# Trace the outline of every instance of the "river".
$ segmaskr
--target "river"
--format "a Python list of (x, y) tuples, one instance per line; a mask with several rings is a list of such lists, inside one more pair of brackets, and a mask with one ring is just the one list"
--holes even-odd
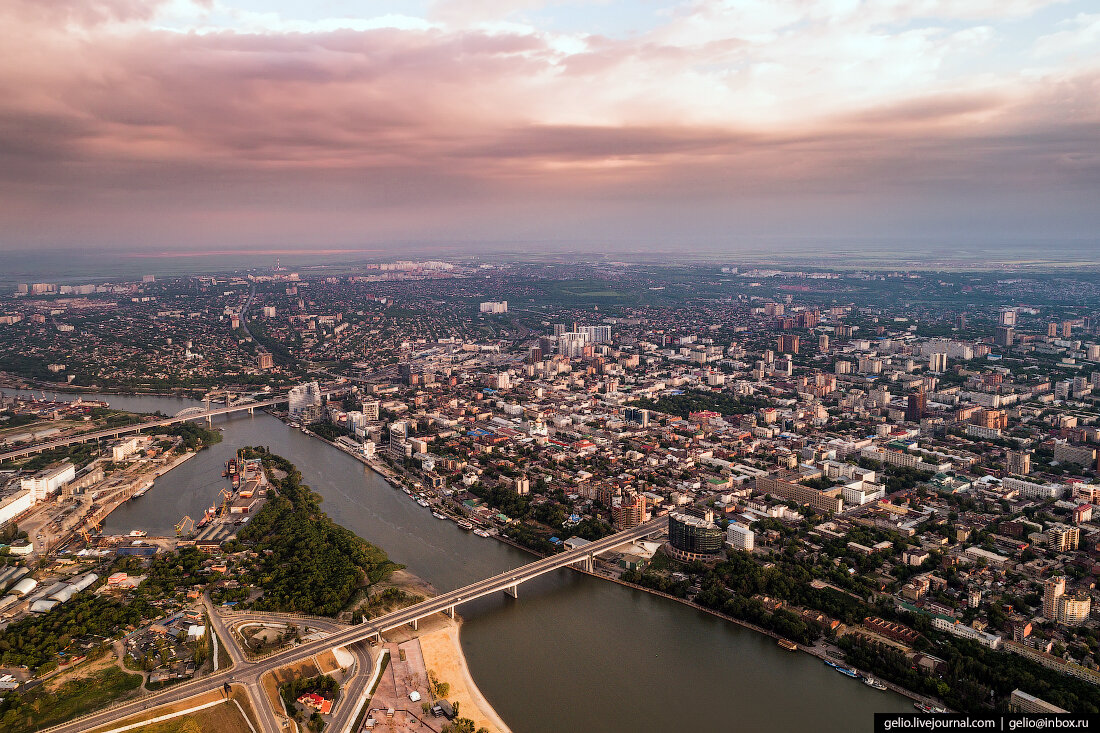
[[(679, 731), (717, 730), (846, 732), (872, 729), (873, 712), (913, 712), (909, 700), (893, 693), (877, 691), (831, 670), (814, 657), (782, 651), (771, 639), (687, 606), (609, 582), (563, 570), (521, 585), (518, 600), (500, 594), (463, 605), (462, 647), (476, 684), (515, 733)], [(198, 519), (227, 483), (221, 476), (222, 464), (242, 445), (264, 445), (296, 464), (332, 519), (386, 550), (390, 557), (440, 589), (452, 589), (533, 560), (532, 556), (494, 540), (479, 538), (433, 516), (353, 458), (266, 415), (239, 414), (214, 421), (225, 439), (159, 479), (147, 494), (120, 507), (105, 521), (105, 533), (144, 529), (152, 535), (170, 535), (183, 514)], [(102, 395), (114, 407), (131, 411), (172, 413), (198, 402), (164, 397)]]

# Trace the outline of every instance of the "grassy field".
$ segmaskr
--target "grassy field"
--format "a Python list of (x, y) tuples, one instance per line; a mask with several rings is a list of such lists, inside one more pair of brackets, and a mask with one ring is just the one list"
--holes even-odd
[(7, 733), (25, 733), (54, 725), (105, 706), (139, 687), (141, 682), (141, 675), (124, 673), (114, 665), (101, 670), (92, 675), (68, 680), (53, 691), (42, 689), (33, 691), (24, 696), (23, 704), (18, 709), (9, 711), (0, 722), (0, 728)]
[(236, 705), (231, 703), (216, 705), (194, 713), (136, 729), (134, 733), (203, 733), (216, 731), (220, 733), (250, 733), (250, 728)]

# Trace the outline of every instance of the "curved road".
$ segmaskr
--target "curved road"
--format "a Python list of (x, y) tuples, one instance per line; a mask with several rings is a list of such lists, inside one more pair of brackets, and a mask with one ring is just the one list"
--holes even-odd
[[(260, 679), (266, 673), (336, 647), (350, 647), (382, 633), (439, 612), (446, 612), (460, 604), (493, 593), (513, 589), (521, 583), (638, 539), (654, 534), (667, 528), (668, 518), (663, 515), (639, 526), (590, 543), (580, 548), (542, 558), (526, 565), (442, 594), (415, 605), (385, 615), (368, 622), (339, 631), (325, 638), (280, 651), (250, 663), (236, 650), (242, 661), (231, 668), (175, 686), (163, 692), (147, 696), (103, 710), (45, 730), (61, 733), (74, 733), (105, 725), (156, 706), (179, 701), (221, 686), (227, 682), (242, 684), (249, 689), (249, 695), (264, 699)], [(263, 704), (257, 708), (264, 731), (278, 733), (281, 729), (269, 705)], [(210, 616), (216, 629), (228, 638), (226, 647), (234, 643), (221, 618), (216, 615)]]

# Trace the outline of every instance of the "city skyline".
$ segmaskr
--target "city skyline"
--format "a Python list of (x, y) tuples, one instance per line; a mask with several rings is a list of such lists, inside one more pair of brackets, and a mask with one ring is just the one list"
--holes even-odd
[(8, 61), (0, 62), (4, 143), (0, 145), (1, 251), (78, 248), (153, 253), (248, 249), (384, 250), (399, 241), (446, 247), (550, 241), (584, 250), (616, 247), (658, 252), (697, 242), (717, 251), (769, 247), (779, 238), (843, 248), (850, 241), (905, 240), (913, 249), (1009, 243), (1016, 248), (1089, 247), (1096, 228), (1099, 17), (1083, 2), (860, 4), (434, 2), (316, 3), (307, 10), (289, 3), (75, 1), (42, 5), (18, 0), (0, 10)]

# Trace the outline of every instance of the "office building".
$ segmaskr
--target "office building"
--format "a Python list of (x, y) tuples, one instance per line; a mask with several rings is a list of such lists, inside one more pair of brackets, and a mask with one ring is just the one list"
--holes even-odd
[(670, 513), (669, 518), (669, 545), (670, 554), (677, 559), (686, 562), (709, 559), (720, 553), (725, 539), (725, 533), (708, 517), (699, 517), (681, 513)]

